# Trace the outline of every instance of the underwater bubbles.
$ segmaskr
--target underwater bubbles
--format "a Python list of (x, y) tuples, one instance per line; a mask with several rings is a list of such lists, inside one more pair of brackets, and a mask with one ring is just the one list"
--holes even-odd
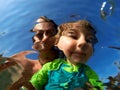
[(100, 12), (101, 18), (105, 20), (106, 18), (107, 17), (112, 15), (114, 11), (115, 6), (114, 1), (115, 0), (108, 0), (104, 2), (103, 2), (101, 6)]

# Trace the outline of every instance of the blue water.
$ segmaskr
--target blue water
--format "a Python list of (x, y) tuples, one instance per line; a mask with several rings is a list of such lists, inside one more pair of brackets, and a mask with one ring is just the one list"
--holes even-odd
[[(117, 67), (113, 64), (116, 61), (120, 61), (120, 51), (115, 49), (109, 48), (107, 47), (110, 46), (120, 46), (120, 15), (119, 17), (120, 12), (120, 8), (119, 6), (120, 2), (119, 0), (10, 0), (6, 1), (4, 0), (0, 0), (0, 53), (1, 53), (5, 56), (10, 56), (18, 52), (25, 50), (32, 50), (31, 45), (32, 47), (32, 42), (31, 37), (34, 35), (30, 31), (33, 27), (35, 23), (35, 20), (41, 16), (45, 15), (49, 18), (53, 19), (58, 25), (64, 22), (82, 19), (86, 19), (90, 21), (96, 29), (97, 31), (97, 35), (99, 42), (95, 47), (95, 52), (93, 56), (89, 61), (88, 64), (99, 74), (100, 78), (105, 78), (111, 75), (116, 76), (119, 71)], [(101, 18), (101, 7), (104, 12)], [(105, 1), (106, 5), (102, 8), (102, 6)], [(108, 2), (112, 1), (112, 3)], [(112, 9), (109, 8), (112, 7)]]

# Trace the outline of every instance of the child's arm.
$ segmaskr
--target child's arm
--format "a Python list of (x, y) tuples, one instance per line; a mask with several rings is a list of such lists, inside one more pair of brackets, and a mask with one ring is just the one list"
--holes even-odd
[(92, 90), (104, 90), (103, 83), (100, 81), (98, 76), (94, 70), (93, 70), (89, 67), (87, 67), (87, 69), (86, 73), (88, 77), (89, 81), (89, 83), (95, 88)]
[(47, 83), (48, 79), (48, 71), (50, 63), (46, 63), (48, 64), (43, 65), (42, 69), (38, 71), (38, 72), (33, 75), (30, 81), (34, 87), (38, 90), (42, 90), (42, 87)]

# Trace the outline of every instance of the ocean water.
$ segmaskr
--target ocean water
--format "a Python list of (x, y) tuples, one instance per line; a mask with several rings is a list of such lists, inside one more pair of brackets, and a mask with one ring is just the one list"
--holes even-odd
[[(35, 24), (35, 20), (41, 16), (45, 15), (46, 16), (51, 19), (52, 19), (59, 25), (64, 22), (77, 20), (81, 19), (85, 19), (90, 21), (96, 29), (97, 31), (97, 36), (99, 41), (97, 45), (95, 46), (95, 50), (94, 54), (88, 62), (88, 65), (92, 67), (98, 74), (100, 78), (105, 79), (109, 76), (116, 76), (119, 71), (118, 65), (119, 66), (120, 65), (119, 61), (120, 61), (120, 49), (110, 48), (108, 47), (111, 46), (120, 47), (120, 14), (120, 6), (119, 8), (120, 1), (118, 0), (28, 0), (7, 0), (9, 1), (0, 0), (0, 54), (2, 54), (7, 57), (8, 57), (18, 52), (26, 50), (32, 50), (31, 46), (33, 45), (31, 38), (34, 35), (30, 31), (33, 27)], [(36, 58), (36, 55), (32, 57)], [(116, 62), (118, 64), (113, 64)]]

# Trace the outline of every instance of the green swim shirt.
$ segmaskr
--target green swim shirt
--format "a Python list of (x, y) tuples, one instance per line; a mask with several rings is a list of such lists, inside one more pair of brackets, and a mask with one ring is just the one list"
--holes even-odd
[(45, 90), (72, 90), (84, 88), (84, 90), (88, 87), (87, 83), (90, 83), (94, 88), (93, 90), (97, 90), (96, 88), (101, 88), (101, 90), (103, 90), (102, 84), (99, 80), (98, 82), (98, 75), (88, 66), (84, 64), (74, 65), (73, 65), (69, 63), (65, 60), (61, 59), (57, 59), (53, 61), (45, 64), (46, 65), (43, 65), (42, 69), (38, 71), (38, 72), (33, 75), (30, 81), (34, 87), (38, 90), (43, 90), (43, 86)]

